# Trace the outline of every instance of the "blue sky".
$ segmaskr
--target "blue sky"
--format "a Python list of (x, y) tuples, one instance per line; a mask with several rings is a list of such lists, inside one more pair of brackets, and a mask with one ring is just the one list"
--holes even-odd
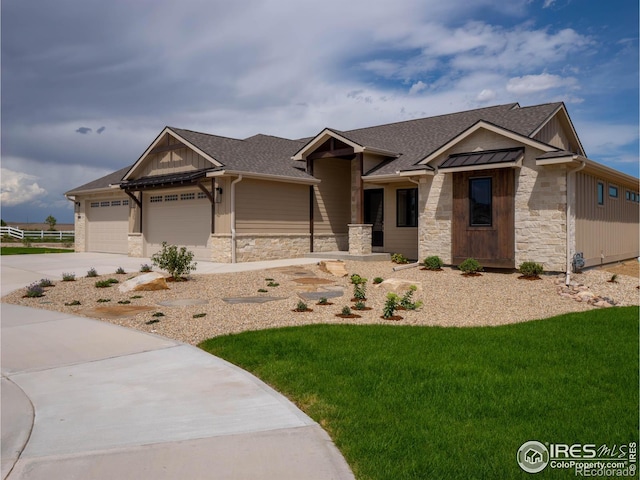
[(42, 221), (51, 213), (61, 222), (72, 222), (72, 206), (62, 193), (134, 162), (166, 125), (240, 138), (262, 133), (294, 138), (314, 135), (326, 126), (343, 130), (513, 102), (525, 105), (564, 101), (589, 158), (638, 177), (638, 0), (462, 0), (326, 1), (288, 0), (180, 0), (115, 0), (108, 2), (93, 0), (35, 0), (27, 2), (2, 2), (2, 169), (1, 218), (10, 221)]

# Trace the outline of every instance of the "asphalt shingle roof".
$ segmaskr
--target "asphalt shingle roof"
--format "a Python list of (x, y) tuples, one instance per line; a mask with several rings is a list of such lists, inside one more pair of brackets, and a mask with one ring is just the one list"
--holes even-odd
[[(394, 174), (398, 171), (417, 169), (415, 164), (481, 120), (528, 137), (538, 129), (563, 103), (552, 103), (521, 108), (517, 103), (512, 103), (449, 114), (345, 131), (332, 130), (359, 145), (397, 153), (398, 157), (383, 163), (367, 174), (371, 176)], [(169, 127), (172, 131), (223, 165), (220, 169), (212, 165), (212, 169), (270, 175), (304, 179), (313, 179), (305, 171), (304, 163), (290, 158), (313, 138), (293, 140), (260, 134), (244, 139), (237, 139)], [(102, 188), (119, 182), (131, 167), (127, 167), (76, 188), (66, 193)], [(419, 169), (430, 168), (421, 165)]]

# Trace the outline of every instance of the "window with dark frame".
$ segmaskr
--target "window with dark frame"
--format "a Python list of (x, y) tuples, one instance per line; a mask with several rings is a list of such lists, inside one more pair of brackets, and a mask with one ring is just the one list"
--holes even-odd
[(396, 190), (396, 227), (417, 227), (418, 223), (418, 188), (410, 188), (408, 189), (400, 189)]
[(609, 185), (609, 196), (612, 198), (618, 198), (618, 188), (617, 186)]
[(482, 178), (473, 178), (469, 179), (469, 218), (470, 226), (492, 226), (492, 181), (491, 177), (486, 177)]
[(598, 181), (597, 186), (597, 201), (598, 205), (604, 205), (604, 183)]

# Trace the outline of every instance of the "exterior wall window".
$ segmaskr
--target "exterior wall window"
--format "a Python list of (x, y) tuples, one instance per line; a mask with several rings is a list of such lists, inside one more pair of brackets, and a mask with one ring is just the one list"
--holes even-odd
[(129, 200), (123, 200), (122, 203), (123, 206), (128, 206), (129, 204)]
[(162, 202), (163, 197), (161, 196), (163, 195), (156, 195), (150, 197), (150, 203), (157, 203)]
[(631, 193), (628, 189), (626, 192), (626, 200), (631, 200)]
[(164, 199), (166, 202), (173, 201), (177, 201), (178, 199), (178, 195), (176, 194), (172, 194), (170, 195), (165, 195)]
[(108, 207), (110, 206), (110, 202), (108, 201), (102, 201), (101, 203), (100, 201), (100, 206), (103, 207)]
[(91, 202), (90, 206), (91, 208), (95, 208), (100, 206), (100, 203), (98, 202)]
[(618, 187), (611, 185), (609, 185), (609, 196), (612, 198), (618, 198)]
[(113, 201), (111, 202), (111, 206), (119, 206), (121, 205), (121, 201), (119, 200), (115, 201)]
[(492, 226), (492, 179), (488, 177), (486, 178), (473, 178), (469, 180), (469, 217), (471, 226)]
[(397, 227), (417, 227), (418, 223), (418, 188), (413, 188), (411, 189), (400, 189), (396, 190), (396, 223)]
[(598, 205), (604, 205), (604, 185), (602, 182), (598, 182), (597, 185), (597, 201)]
[(207, 198), (205, 193), (203, 192), (198, 192), (197, 197), (198, 199), (202, 199)]
[(190, 200), (195, 199), (195, 193), (184, 193), (180, 195), (180, 200)]

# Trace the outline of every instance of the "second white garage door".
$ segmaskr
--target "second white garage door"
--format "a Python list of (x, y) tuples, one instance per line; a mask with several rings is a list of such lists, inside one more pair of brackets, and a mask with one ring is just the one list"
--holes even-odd
[(206, 247), (210, 236), (211, 203), (202, 192), (196, 191), (178, 193), (163, 193), (145, 194), (144, 199), (143, 215), (145, 246), (145, 256), (149, 257), (161, 249), (163, 241), (172, 244), (185, 247), (194, 253), (195, 259), (211, 261), (211, 251)]

